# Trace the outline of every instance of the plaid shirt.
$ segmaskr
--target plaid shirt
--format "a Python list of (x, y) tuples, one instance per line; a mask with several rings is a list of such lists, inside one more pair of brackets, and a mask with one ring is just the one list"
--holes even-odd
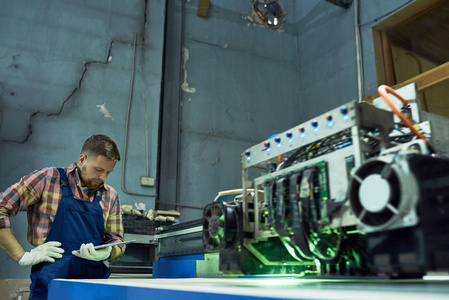
[[(0, 228), (10, 227), (10, 222), (9, 218), (14, 216), (21, 211), (27, 211), (28, 227), (27, 239), (32, 245), (37, 246), (44, 243), (54, 220), (62, 194), (62, 188), (60, 182), (60, 175), (56, 167), (49, 167), (37, 170), (30, 174), (25, 176), (17, 183), (8, 188), (5, 192), (0, 194)], [(105, 233), (104, 242), (107, 243), (115, 241), (124, 241), (123, 234), (123, 226), (121, 216), (121, 211), (118, 194), (111, 186), (105, 184), (99, 188), (104, 190), (100, 204), (103, 210)], [(95, 196), (95, 192), (89, 191), (83, 192), (81, 188), (81, 184), (76, 163), (74, 163), (65, 169), (71, 189), (75, 198), (80, 200), (93, 202)]]

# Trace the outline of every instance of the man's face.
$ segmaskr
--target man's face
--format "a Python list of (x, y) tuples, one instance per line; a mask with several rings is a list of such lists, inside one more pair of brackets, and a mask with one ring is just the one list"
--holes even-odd
[(105, 181), (108, 176), (113, 170), (117, 162), (112, 161), (101, 155), (95, 158), (88, 158), (85, 154), (81, 154), (79, 158), (78, 163), (79, 173), (82, 185), (88, 187), (89, 189), (96, 190)]

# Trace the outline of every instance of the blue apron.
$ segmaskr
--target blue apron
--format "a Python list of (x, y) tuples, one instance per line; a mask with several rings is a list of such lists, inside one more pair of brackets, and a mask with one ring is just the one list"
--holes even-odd
[(78, 250), (82, 243), (91, 243), (98, 245), (103, 243), (104, 233), (104, 227), (103, 210), (99, 203), (102, 195), (102, 191), (98, 190), (93, 202), (84, 201), (74, 198), (64, 169), (58, 168), (61, 177), (62, 195), (55, 218), (45, 242), (54, 241), (58, 241), (62, 243), (62, 247), (65, 251), (61, 259), (56, 259), (54, 263), (49, 263), (45, 262), (33, 266), (31, 273), (30, 299), (35, 300), (39, 299), (46, 300), (48, 293), (48, 286), (51, 280), (56, 278), (71, 279), (105, 279), (109, 277), (110, 271), (108, 267), (102, 262), (91, 261), (79, 258), (72, 254), (72, 250)]

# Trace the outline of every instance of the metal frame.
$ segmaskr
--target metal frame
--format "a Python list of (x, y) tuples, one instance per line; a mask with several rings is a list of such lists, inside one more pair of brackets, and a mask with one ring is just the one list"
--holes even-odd
[[(248, 179), (248, 168), (259, 168), (264, 169), (266, 165), (277, 161), (279, 156), (296, 150), (302, 147), (349, 129), (352, 137), (352, 144), (346, 147), (326, 155), (326, 159), (339, 171), (334, 173), (340, 177), (336, 179), (340, 186), (334, 186), (332, 191), (339, 195), (332, 195), (335, 201), (342, 202), (346, 200), (347, 177), (341, 175), (345, 166), (338, 167), (339, 163), (344, 162), (344, 158), (351, 155), (354, 157), (355, 167), (360, 166), (365, 160), (359, 135), (361, 128), (379, 129), (382, 137), (380, 141), (384, 149), (388, 141), (388, 134), (394, 127), (392, 114), (386, 111), (364, 103), (359, 103), (352, 101), (317, 117), (272, 137), (244, 151), (241, 155), (241, 160), (243, 195), (247, 195), (247, 191), (251, 186), (256, 189), (268, 180), (294, 171), (299, 170), (323, 160), (323, 157), (317, 157), (305, 162), (283, 169), (263, 175), (253, 180)], [(260, 230), (260, 205), (265, 205), (264, 201), (260, 201), (257, 193), (255, 193), (253, 211), (249, 208), (250, 196), (243, 197), (243, 228), (245, 233), (249, 234), (253, 238), (261, 238), (276, 235), (269, 230)], [(351, 226), (356, 220), (350, 217), (350, 209), (342, 208), (341, 217)], [(249, 213), (254, 213), (254, 222), (249, 222)], [(303, 128), (305, 136), (300, 133), (299, 128)], [(331, 224), (331, 226), (341, 226), (340, 220), (337, 224)], [(332, 125), (328, 124), (331, 115)], [(268, 144), (271, 150), (268, 151)], [(333, 178), (328, 181), (332, 182)]]

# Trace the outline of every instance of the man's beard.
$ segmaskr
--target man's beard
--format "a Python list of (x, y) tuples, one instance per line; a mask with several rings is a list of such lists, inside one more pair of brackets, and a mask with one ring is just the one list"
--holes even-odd
[(80, 173), (79, 175), (81, 180), (84, 184), (87, 187), (91, 190), (96, 190), (101, 185), (96, 183), (95, 184), (95, 179), (91, 179), (87, 178), (86, 171), (86, 166), (84, 166), (80, 169)]

